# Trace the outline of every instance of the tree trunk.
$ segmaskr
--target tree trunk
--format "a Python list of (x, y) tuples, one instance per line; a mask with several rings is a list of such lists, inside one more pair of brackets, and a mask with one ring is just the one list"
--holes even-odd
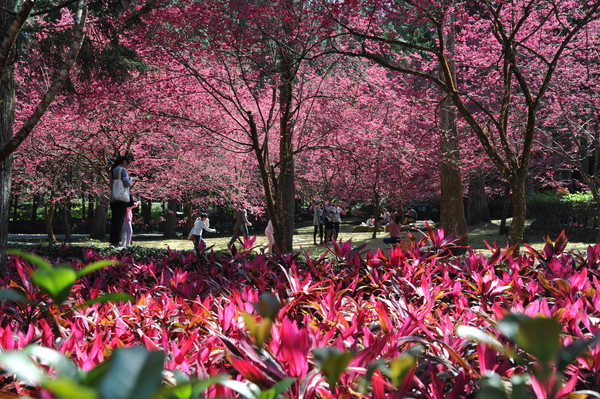
[(467, 215), (467, 221), (469, 225), (477, 224), (483, 221), (487, 222), (491, 221), (490, 213), (488, 205), (488, 196), (485, 190), (485, 177), (480, 170), (477, 170), (469, 176), (468, 198)]
[(152, 216), (152, 202), (146, 199), (142, 199), (141, 209), (142, 213), (143, 223), (144, 221), (145, 226), (149, 226), (151, 222)]
[(62, 215), (61, 219), (63, 227), (64, 237), (64, 243), (71, 242), (72, 240), (72, 236), (70, 220), (71, 219), (70, 204), (70, 200), (66, 199), (63, 202), (61, 207), (62, 211)]
[(165, 212), (164, 235), (164, 237), (170, 239), (177, 238), (176, 230), (177, 218), (176, 214), (177, 208), (177, 201), (172, 199), (168, 201), (168, 208)]
[(44, 213), (44, 220), (46, 232), (50, 243), (56, 243), (57, 241), (54, 231), (53, 226), (54, 217), (56, 209), (56, 203), (52, 200), (52, 194), (45, 204)]
[(517, 245), (523, 242), (524, 238), (524, 232), (526, 216), (526, 201), (525, 178), (525, 174), (517, 175), (510, 181), (512, 193), (511, 195), (512, 203), (512, 221), (509, 233), (508, 242), (512, 245)]
[(88, 213), (86, 219), (86, 220), (90, 221), (93, 220), (95, 214), (94, 209), (94, 195), (89, 195), (88, 198), (88, 207), (87, 205)]
[(85, 193), (82, 193), (81, 196), (81, 218), (84, 219), (85, 219), (86, 211), (86, 198)]
[(380, 199), (377, 190), (374, 190), (374, 230), (372, 236), (373, 239), (377, 238), (377, 230), (379, 225), (380, 205)]
[(185, 204), (185, 211), (186, 221), (185, 234), (189, 233), (193, 227), (195, 220), (193, 212), (193, 205), (188, 199)]
[(12, 197), (11, 205), (12, 209), (12, 219), (13, 221), (17, 221), (18, 219), (18, 212), (19, 196), (17, 195), (15, 195), (13, 196)]
[(287, 49), (280, 48), (279, 54), (280, 60), (280, 70), (281, 74), (279, 88), (280, 124), (279, 154), (280, 158), (280, 172), (275, 189), (275, 209), (278, 214), (274, 221), (274, 236), (275, 242), (282, 252), (291, 252), (293, 248), (293, 240), (295, 209), (295, 162), (293, 152), (292, 96), (293, 90), (292, 83), (294, 79), (290, 56), (286, 53)]
[[(0, 147), (12, 139), (13, 132), (15, 88), (13, 63), (14, 57), (14, 51), (12, 51), (3, 72), (0, 72)], [(0, 163), (0, 273), (4, 274), (6, 267), (6, 252), (8, 243), (10, 200), (12, 173), (12, 157), (8, 157), (5, 161)], [(8, 28), (13, 18), (10, 13), (0, 11), (0, 41), (5, 37)], [(0, 9), (10, 10), (14, 10), (15, 4), (15, 0), (0, 0)]]
[(109, 200), (107, 196), (96, 194), (96, 205), (93, 216), (90, 237), (95, 239), (104, 240), (106, 239), (106, 225), (107, 211), (109, 204)]
[[(446, 233), (452, 234), (460, 240), (456, 243), (461, 246), (468, 246), (468, 236), (464, 208), (462, 182), (460, 168), (460, 159), (458, 133), (456, 124), (457, 114), (456, 108), (450, 98), (444, 98), (441, 104), (439, 112), (440, 124), (440, 191), (440, 222)], [(449, 59), (453, 59), (455, 37), (454, 30), (455, 30), (453, 16), (448, 16), (447, 43), (446, 43)], [(448, 67), (451, 73), (451, 79), (456, 80), (455, 66), (453, 61), (450, 61)]]
[(37, 215), (39, 203), (39, 196), (40, 195), (36, 194), (33, 196), (32, 203), (30, 220), (31, 222), (35, 222), (37, 219)]

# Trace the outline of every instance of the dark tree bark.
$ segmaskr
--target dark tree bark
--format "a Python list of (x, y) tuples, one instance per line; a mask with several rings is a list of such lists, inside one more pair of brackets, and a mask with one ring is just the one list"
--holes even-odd
[[(440, 141), (440, 187), (441, 191), (440, 200), (440, 222), (446, 233), (459, 237), (458, 245), (463, 246), (468, 245), (468, 237), (463, 200), (463, 192), (460, 165), (460, 149), (456, 122), (457, 114), (456, 108), (450, 99), (446, 96), (439, 107)], [(449, 79), (456, 81), (455, 63), (452, 61), (455, 41), (453, 16), (449, 16), (446, 40), (446, 46), (449, 56), (448, 64), (446, 69), (450, 72), (450, 76), (446, 76), (442, 73), (443, 79)]]
[(62, 201), (61, 208), (62, 213), (61, 220), (63, 228), (64, 236), (64, 243), (70, 242), (72, 241), (71, 220), (71, 213), (70, 200), (66, 199)]
[(194, 218), (193, 205), (188, 199), (185, 204), (185, 218), (186, 216), (185, 234), (189, 233), (191, 230), (194, 224), (195, 219)]
[(491, 221), (490, 213), (488, 205), (488, 196), (485, 190), (485, 175), (476, 171), (469, 176), (468, 199), (469, 199), (467, 209), (467, 221), (469, 225), (474, 225), (484, 221), (487, 222)]
[(86, 211), (86, 198), (85, 193), (82, 193), (81, 198), (81, 203), (82, 207), (81, 211), (82, 219), (85, 219)]
[(54, 231), (53, 224), (56, 208), (56, 204), (53, 200), (51, 194), (46, 203), (44, 209), (44, 220), (46, 232), (48, 239), (50, 243), (56, 243), (57, 241)]
[(142, 199), (141, 210), (143, 221), (146, 226), (149, 226), (151, 222), (152, 214), (152, 202), (146, 199)]
[(92, 222), (90, 237), (95, 239), (102, 240), (106, 240), (106, 227), (107, 211), (109, 203), (109, 199), (105, 196), (96, 194), (96, 205), (93, 217)]
[(37, 215), (39, 204), (39, 196), (40, 195), (36, 194), (34, 195), (33, 195), (31, 211), (30, 220), (31, 222), (35, 222), (37, 219)]
[(17, 221), (18, 217), (18, 211), (19, 197), (18, 195), (14, 195), (12, 198), (11, 204), (12, 210), (12, 219), (13, 221)]
[[(14, 118), (14, 109), (15, 87), (13, 61), (14, 57), (14, 51), (9, 51), (6, 55), (5, 67), (0, 70), (0, 146), (2, 146), (12, 138)], [(6, 251), (8, 243), (8, 236), (9, 232), (8, 225), (10, 206), (11, 183), (12, 177), (12, 156), (8, 156), (4, 161), (0, 162), (0, 273), (4, 272), (6, 265)], [(12, 16), (6, 12), (0, 12), (0, 38), (7, 38), (9, 30), (12, 24)], [(13, 10), (15, 6), (15, 0), (0, 0), (0, 6), (2, 9)]]
[(177, 218), (176, 214), (177, 208), (177, 201), (172, 199), (168, 201), (168, 208), (165, 212), (164, 235), (165, 238), (173, 239), (171, 238), (177, 238), (176, 230)]

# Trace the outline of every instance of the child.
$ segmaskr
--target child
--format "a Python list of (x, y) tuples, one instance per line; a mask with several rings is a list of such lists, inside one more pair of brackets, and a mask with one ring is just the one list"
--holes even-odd
[(133, 214), (132, 210), (140, 205), (139, 201), (135, 201), (132, 199), (127, 205), (124, 222), (123, 221), (122, 229), (121, 242), (120, 246), (123, 247), (131, 246), (132, 234), (132, 224)]
[(216, 230), (209, 227), (208, 215), (205, 213), (201, 213), (200, 216), (196, 220), (193, 227), (188, 236), (188, 239), (193, 241), (197, 254), (201, 252), (200, 245), (202, 242), (202, 248), (206, 247), (206, 243), (202, 237), (203, 231), (205, 230), (212, 233), (216, 232)]
[(334, 214), (333, 210), (329, 210), (327, 214), (324, 218), (325, 237), (325, 242), (326, 244), (330, 244), (332, 243), (332, 239), (335, 233), (334, 220), (333, 222)]

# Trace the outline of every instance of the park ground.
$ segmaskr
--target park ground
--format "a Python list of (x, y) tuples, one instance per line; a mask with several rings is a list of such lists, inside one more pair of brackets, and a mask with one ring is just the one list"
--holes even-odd
[[(486, 251), (486, 242), (492, 245), (497, 242), (500, 247), (506, 245), (507, 236), (498, 234), (500, 221), (495, 220), (491, 222), (478, 224), (469, 228), (469, 244), (472, 249)], [(378, 232), (377, 238), (372, 238), (372, 232), (353, 232), (354, 224), (347, 222), (342, 223), (339, 236), (343, 241), (352, 240), (354, 246), (366, 245), (366, 249), (373, 250), (390, 248), (381, 241), (389, 234), (385, 232)], [(157, 234), (152, 235), (138, 234), (134, 232), (133, 245), (143, 247), (160, 249), (193, 250), (192, 242), (183, 237), (178, 239), (163, 239)], [(293, 238), (294, 250), (298, 251), (308, 249), (312, 255), (319, 255), (327, 250), (323, 245), (313, 245), (313, 226), (308, 222), (296, 225), (296, 233)], [(212, 246), (216, 250), (226, 250), (230, 235), (205, 233), (205, 239), (208, 246)], [(536, 249), (540, 249), (545, 245), (544, 232), (530, 232), (526, 238), (527, 243)], [(109, 243), (84, 240), (79, 240), (72, 243), (74, 245), (106, 247)], [(255, 244), (259, 250), (267, 244), (263, 231), (250, 233), (258, 235)], [(568, 250), (573, 249), (581, 251), (585, 251), (589, 244), (578, 242), (570, 242), (567, 247)], [(36, 240), (30, 237), (28, 241), (35, 241), (39, 243), (45, 239), (41, 236)], [(408, 232), (402, 231), (402, 238), (406, 240)], [(418, 238), (422, 236), (417, 230), (412, 233)], [(16, 240), (23, 241), (15, 236)], [(553, 240), (557, 237), (549, 237)], [(506, 222), (510, 224), (510, 219)]]

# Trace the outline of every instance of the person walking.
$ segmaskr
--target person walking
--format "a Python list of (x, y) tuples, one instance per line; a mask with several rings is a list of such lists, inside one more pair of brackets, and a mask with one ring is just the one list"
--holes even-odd
[(188, 239), (193, 241), (194, 245), (197, 255), (206, 247), (206, 243), (202, 236), (203, 236), (203, 231), (207, 231), (211, 233), (215, 233), (217, 229), (213, 229), (209, 227), (209, 222), (208, 215), (203, 212), (196, 220), (193, 227), (188, 236)]
[(121, 238), (121, 232), (125, 220), (128, 204), (130, 200), (129, 188), (133, 186), (135, 178), (130, 177), (127, 169), (133, 161), (133, 156), (128, 154), (119, 157), (115, 160), (110, 170), (109, 175), (111, 186), (110, 208), (111, 210), (111, 221), (109, 241), (109, 245), (113, 247), (119, 246)]
[(253, 225), (248, 221), (246, 209), (240, 207), (236, 212), (234, 224), (233, 229), (233, 235), (231, 239), (228, 244), (228, 248), (232, 246), (234, 242), (238, 239), (239, 236), (247, 237), (249, 233), (248, 232), (248, 227)]

